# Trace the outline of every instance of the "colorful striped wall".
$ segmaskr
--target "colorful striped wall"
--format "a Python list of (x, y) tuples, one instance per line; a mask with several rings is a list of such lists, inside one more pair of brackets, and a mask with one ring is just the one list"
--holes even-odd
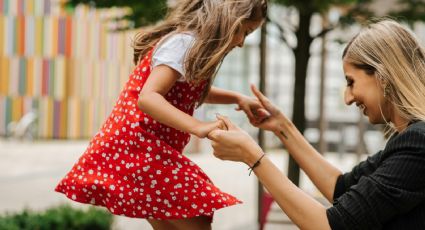
[(103, 18), (109, 15), (107, 11), (98, 11), (84, 7), (78, 7), (71, 13), (66, 13), (61, 6), (61, 0), (0, 0), (0, 136), (6, 135), (6, 126), (13, 121), (17, 121), (26, 113), (34, 109), (38, 115), (38, 121), (37, 138), (87, 138), (96, 133), (101, 124), (110, 111), (122, 87), (133, 67), (132, 62), (132, 52), (130, 44), (134, 32), (109, 32)]

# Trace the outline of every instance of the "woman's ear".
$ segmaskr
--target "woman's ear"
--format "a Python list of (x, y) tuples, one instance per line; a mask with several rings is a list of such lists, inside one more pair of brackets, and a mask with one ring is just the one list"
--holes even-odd
[(381, 75), (377, 73), (377, 71), (376, 70), (374, 74), (373, 74), (375, 77), (378, 85), (380, 85), (383, 93), (383, 96), (386, 97), (389, 95), (389, 84), (387, 80)]
[(383, 97), (386, 98), (390, 95), (390, 83), (386, 80), (381, 78), (377, 78), (379, 79), (379, 83), (381, 86), (383, 93)]
[(387, 84), (388, 86), (388, 81), (380, 74), (376, 71), (373, 74), (376, 78), (377, 79), (379, 84), (381, 85), (382, 89), (384, 89)]

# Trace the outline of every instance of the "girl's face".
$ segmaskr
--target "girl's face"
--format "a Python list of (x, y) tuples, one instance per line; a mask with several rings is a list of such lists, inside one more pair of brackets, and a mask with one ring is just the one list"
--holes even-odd
[(245, 38), (262, 24), (263, 20), (249, 20), (245, 22), (244, 22), (239, 30), (238, 30), (233, 38), (233, 39), (230, 46), (230, 50), (231, 50), (237, 46), (237, 47), (241, 47), (245, 44), (244, 43)]
[(347, 84), (344, 95), (344, 100), (347, 105), (355, 104), (369, 120), (370, 124), (383, 124), (387, 121), (390, 122), (392, 117), (392, 111), (390, 103), (384, 98), (382, 84), (374, 74), (367, 74), (364, 70), (357, 68), (344, 59), (343, 62), (343, 67), (347, 82)]

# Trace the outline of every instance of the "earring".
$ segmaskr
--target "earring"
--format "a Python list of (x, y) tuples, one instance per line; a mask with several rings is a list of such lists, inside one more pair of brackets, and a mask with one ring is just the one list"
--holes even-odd
[(383, 98), (384, 96), (384, 98), (388, 96), (390, 92), (389, 93), (390, 90), (388, 85), (386, 84), (384, 87)]

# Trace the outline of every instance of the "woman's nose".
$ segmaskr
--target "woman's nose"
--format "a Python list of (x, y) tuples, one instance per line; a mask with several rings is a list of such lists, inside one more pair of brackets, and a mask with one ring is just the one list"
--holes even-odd
[(351, 90), (352, 89), (346, 88), (344, 92), (344, 100), (347, 105), (351, 105), (354, 101), (354, 97), (351, 91)]

